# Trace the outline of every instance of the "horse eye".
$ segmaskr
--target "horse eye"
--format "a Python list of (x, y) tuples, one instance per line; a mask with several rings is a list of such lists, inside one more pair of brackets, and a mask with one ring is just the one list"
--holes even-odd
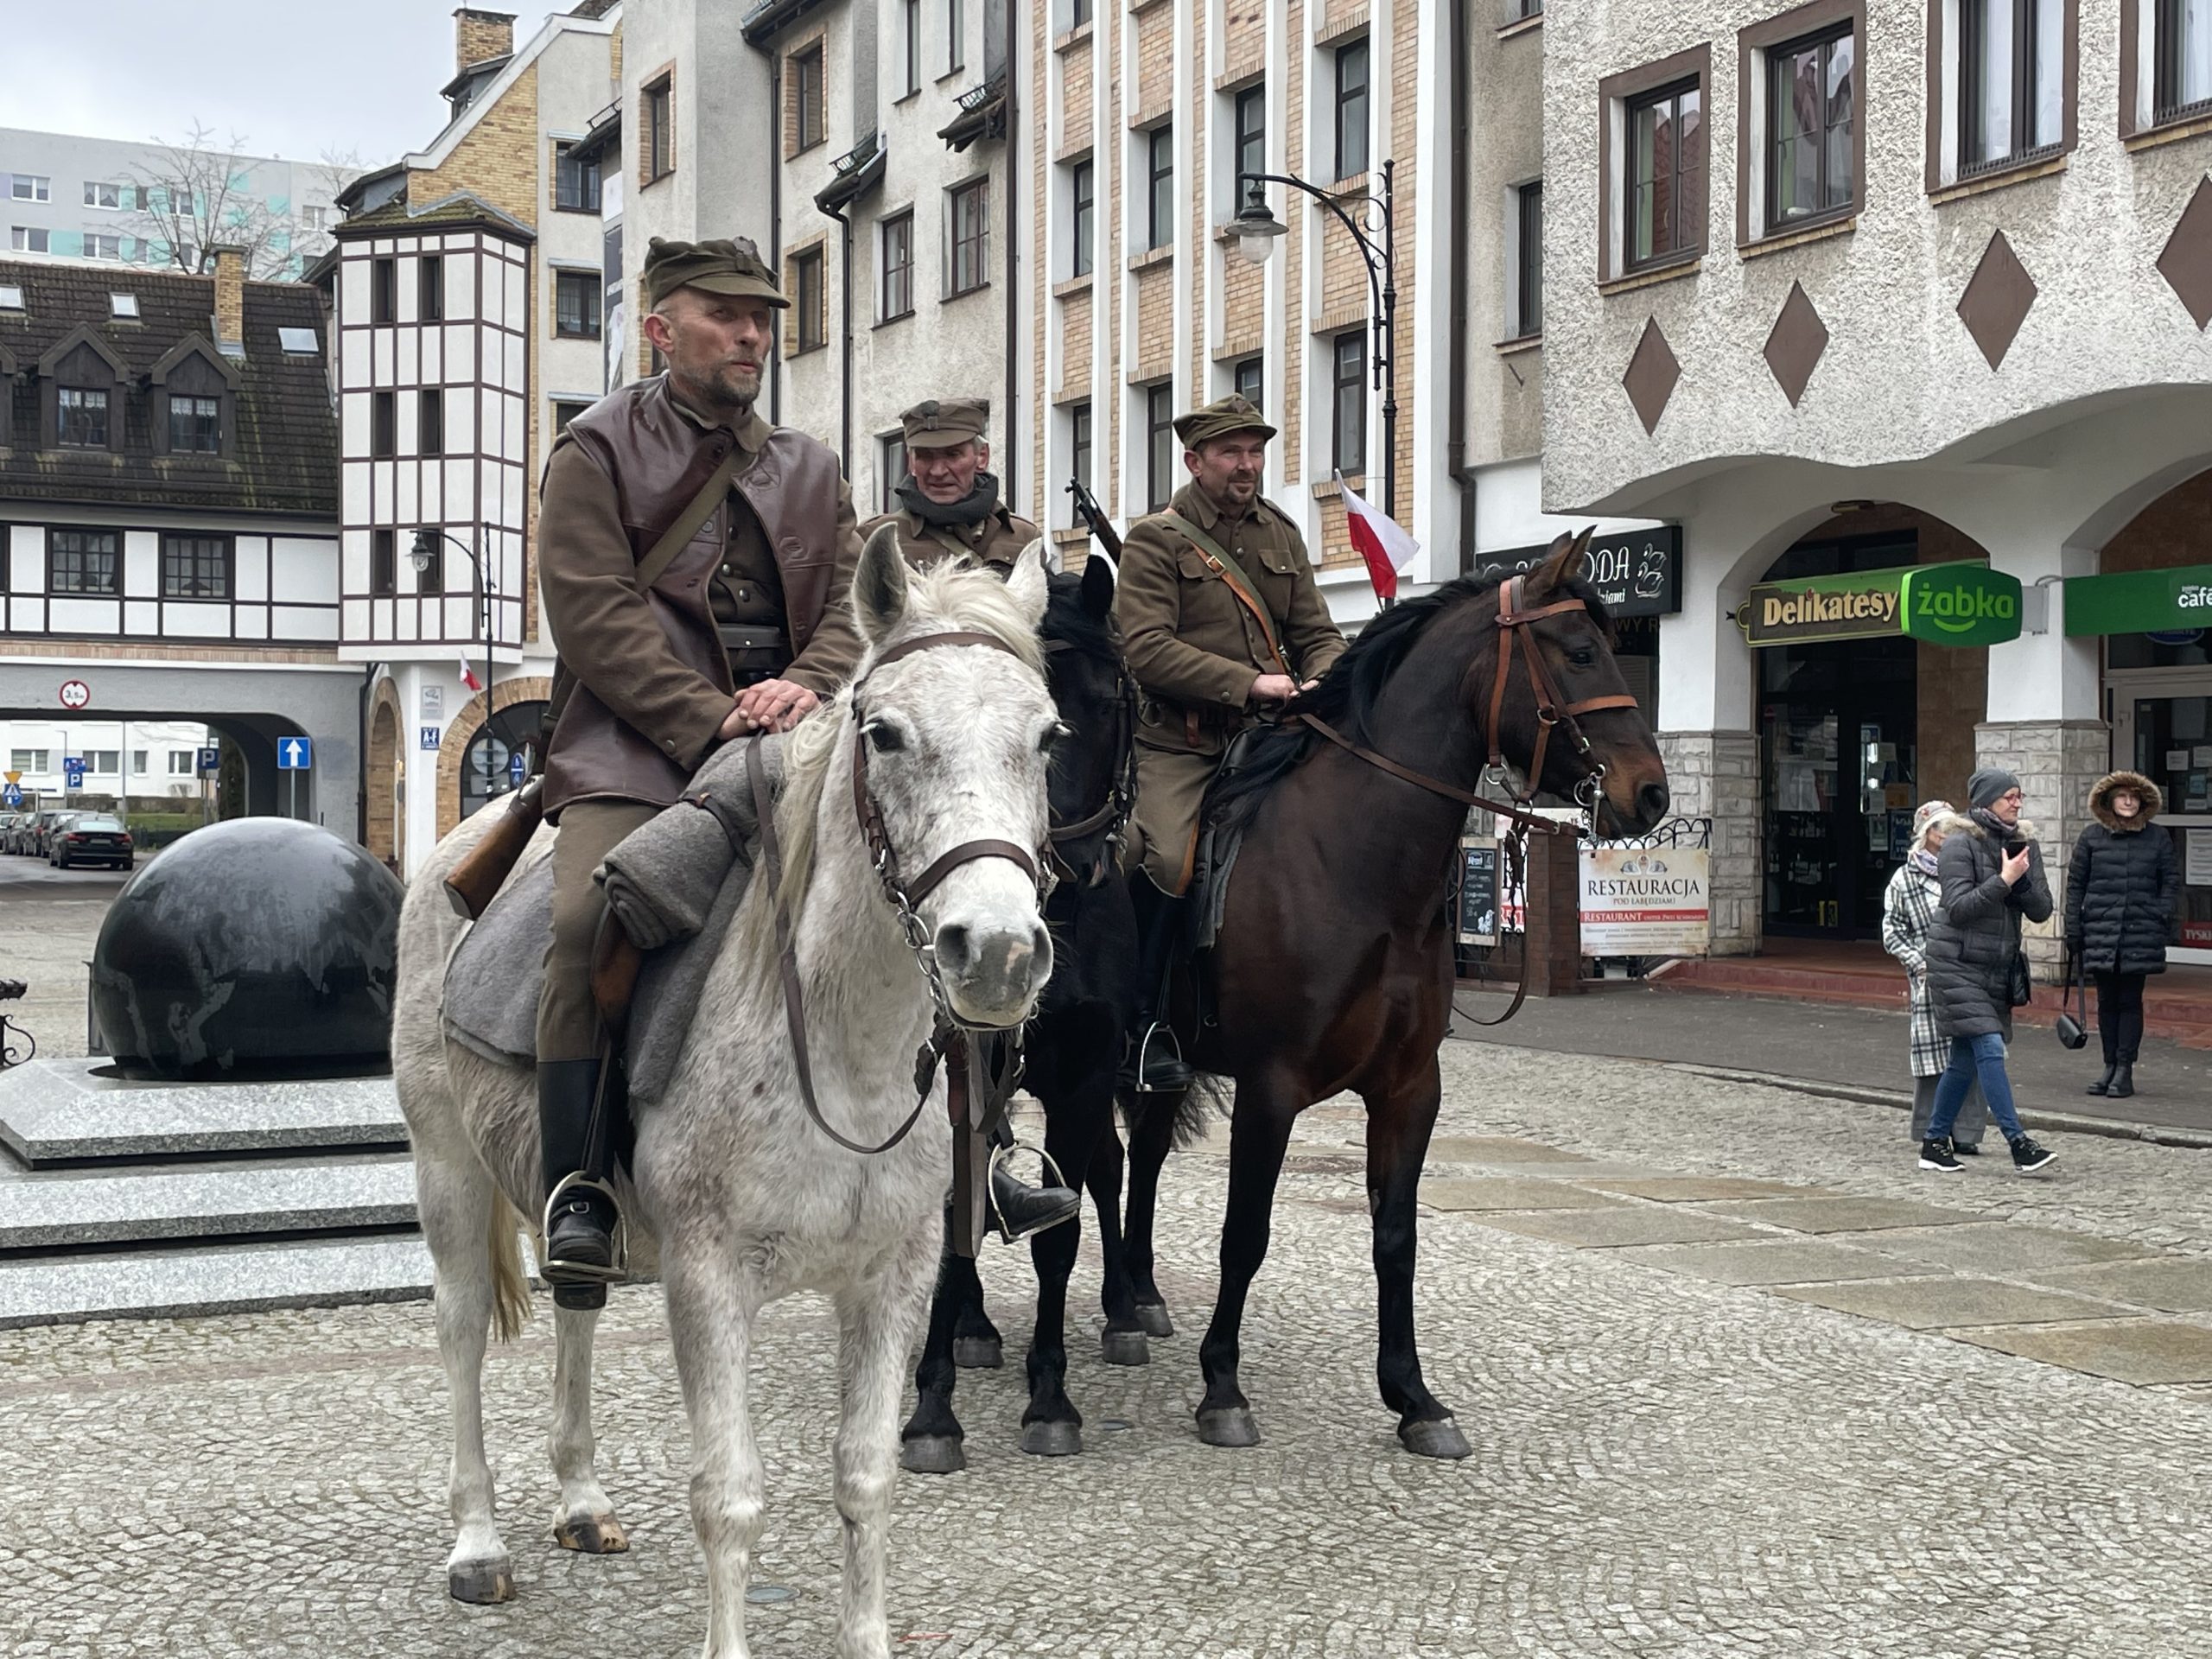
[(903, 750), (906, 747), (904, 736), (898, 728), (887, 723), (878, 721), (866, 727), (866, 734), (873, 747), (879, 753), (893, 753)]
[(1064, 741), (1072, 735), (1071, 729), (1064, 723), (1056, 721), (1043, 734), (1039, 745), (1040, 753), (1049, 754)]
[(1584, 648), (1569, 652), (1569, 662), (1577, 668), (1593, 667), (1597, 660), (1597, 654), (1593, 650)]

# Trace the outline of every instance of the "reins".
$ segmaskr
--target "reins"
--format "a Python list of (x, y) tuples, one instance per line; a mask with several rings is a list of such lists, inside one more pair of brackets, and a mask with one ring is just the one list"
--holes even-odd
[[(1116, 706), (1113, 741), (1118, 760), (1116, 773), (1099, 807), (1072, 823), (1052, 822), (1048, 828), (1047, 855), (1059, 879), (1080, 882), (1085, 878), (1063, 850), (1103, 830), (1109, 851), (1117, 852), (1135, 803), (1136, 789), (1135, 732), (1137, 695), (1134, 680), (1117, 652), (1115, 661)], [(1048, 639), (1042, 643), (1047, 654), (1074, 650), (1070, 642)]]

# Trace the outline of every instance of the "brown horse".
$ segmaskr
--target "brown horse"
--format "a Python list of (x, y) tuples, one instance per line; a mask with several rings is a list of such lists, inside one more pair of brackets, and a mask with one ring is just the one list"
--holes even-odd
[[(1577, 575), (1588, 534), (1559, 540), (1509, 599), (1497, 579), (1465, 579), (1387, 612), (1369, 625), (1321, 684), (1290, 706), (1217, 791), (1210, 810), (1245, 828), (1217, 940), (1200, 964), (1206, 1015), (1189, 1058), (1234, 1085), (1229, 1190), (1216, 1309), (1200, 1351), (1206, 1389), (1197, 1413), (1202, 1440), (1224, 1447), (1255, 1445), (1260, 1434), (1238, 1379), (1240, 1328), (1249, 1289), (1268, 1251), (1273, 1198), (1294, 1117), (1310, 1104), (1351, 1090), (1368, 1108), (1367, 1179), (1379, 1301), (1378, 1384), (1407, 1448), (1425, 1457), (1465, 1457), (1469, 1443), (1423, 1382), (1413, 1321), (1417, 1185), (1441, 1097), (1438, 1055), (1452, 1001), (1454, 931), (1446, 901), (1467, 805), (1433, 786), (1503, 797), (1501, 758), (1536, 789), (1591, 801), (1606, 834), (1642, 834), (1665, 815), (1669, 791), (1649, 724), (1627, 696), (1601, 599)], [(1132, 1173), (1125, 1256), (1107, 1269), (1128, 1273), (1147, 1329), (1172, 1329), (1152, 1277), (1153, 1200), (1178, 1102), (1155, 1095), (1130, 1096)], [(1396, 771), (1330, 741), (1298, 715), (1309, 715)]]

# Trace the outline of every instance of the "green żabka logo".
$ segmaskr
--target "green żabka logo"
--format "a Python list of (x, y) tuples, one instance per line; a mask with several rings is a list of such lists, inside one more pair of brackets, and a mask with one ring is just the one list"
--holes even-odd
[(1901, 582), (1904, 632), (1909, 636), (1948, 645), (1974, 646), (2001, 644), (2018, 638), (2021, 629), (2021, 586), (2017, 579), (1980, 564), (1954, 563), (1907, 570)]

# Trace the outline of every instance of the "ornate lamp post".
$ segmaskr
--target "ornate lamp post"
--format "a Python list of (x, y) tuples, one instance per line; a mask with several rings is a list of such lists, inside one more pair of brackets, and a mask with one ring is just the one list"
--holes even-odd
[[(484, 752), (486, 801), (496, 792), (491, 737), (492, 690), (493, 681), (493, 601), (495, 590), (492, 575), (476, 550), (445, 531), (427, 526), (417, 528), (409, 557), (418, 576), (427, 572), (438, 553), (437, 543), (441, 537), (460, 550), (470, 563), (480, 608), (486, 656), (484, 692), (486, 705)], [(491, 525), (479, 524), (480, 538), (488, 544)]]

